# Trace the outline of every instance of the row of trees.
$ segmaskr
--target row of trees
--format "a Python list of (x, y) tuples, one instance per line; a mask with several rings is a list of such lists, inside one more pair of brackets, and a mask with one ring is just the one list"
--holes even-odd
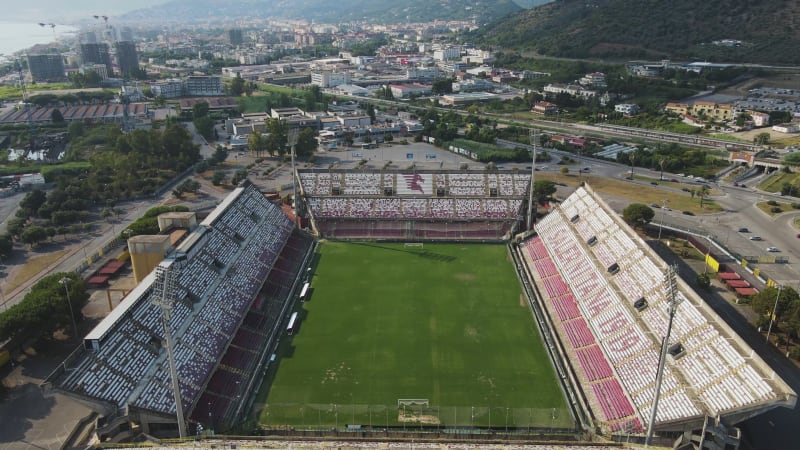
[(86, 158), (91, 164), (87, 167), (81, 165), (47, 175), (56, 184), (56, 188), (47, 193), (37, 190), (32, 191), (23, 198), (14, 218), (7, 223), (8, 232), (16, 239), (32, 246), (58, 234), (84, 232), (90, 229), (90, 208), (102, 206), (106, 219), (121, 212), (113, 207), (118, 200), (154, 192), (163, 184), (199, 159), (199, 148), (191, 143), (191, 136), (180, 124), (169, 122), (164, 130), (137, 130), (124, 135), (115, 127), (98, 127), (88, 131), (79, 126), (70, 126), (73, 144), (68, 157), (73, 159)]
[[(265, 151), (271, 155), (285, 156), (290, 149), (288, 142), (289, 127), (287, 122), (283, 120), (275, 118), (270, 118), (265, 121), (266, 134), (256, 131), (250, 134), (248, 141), (248, 147), (250, 151), (260, 158)], [(317, 146), (317, 131), (310, 128), (304, 128), (298, 131), (298, 138), (295, 147), (295, 153), (297, 157), (304, 158), (308, 157), (312, 155)]]
[[(777, 287), (767, 287), (751, 298), (751, 308), (759, 315), (756, 326), (765, 331), (769, 326), (771, 318), (773, 322), (771, 332), (776, 333), (783, 332), (784, 336), (778, 338), (778, 344), (786, 344), (787, 348), (792, 340), (797, 341), (800, 337), (800, 296), (796, 290), (791, 287), (784, 287), (779, 290)], [(800, 347), (795, 346), (792, 350), (792, 356), (796, 359), (800, 359)]]
[(0, 313), (0, 343), (9, 339), (20, 342), (29, 339), (49, 335), (55, 330), (71, 326), (73, 319), (78, 323), (83, 317), (80, 313), (81, 309), (87, 302), (89, 298), (84, 282), (75, 272), (57, 273), (45, 277), (35, 284), (21, 302)]

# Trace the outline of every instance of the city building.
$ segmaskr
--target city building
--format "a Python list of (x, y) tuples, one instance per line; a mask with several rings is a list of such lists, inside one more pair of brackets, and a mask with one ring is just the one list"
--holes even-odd
[(558, 114), (559, 110), (557, 105), (549, 102), (544, 101), (540, 101), (535, 103), (531, 111), (537, 114), (548, 115), (554, 115)]
[(439, 61), (443, 61), (455, 59), (460, 59), (461, 53), (461, 47), (450, 47), (437, 50), (433, 51), (433, 58)]
[(769, 114), (763, 112), (755, 111), (745, 111), (750, 116), (753, 123), (753, 126), (757, 127), (761, 127), (769, 125)]
[(596, 89), (605, 89), (607, 86), (606, 77), (605, 73), (597, 72), (587, 74), (578, 81), (580, 85)]
[(183, 84), (181, 80), (175, 79), (159, 81), (151, 85), (151, 91), (154, 96), (166, 99), (176, 98), (182, 96), (183, 92)]
[(220, 76), (188, 76), (185, 82), (185, 95), (190, 96), (219, 96), (223, 94), (222, 81)]
[(690, 107), (688, 104), (684, 103), (669, 102), (665, 107), (665, 110), (673, 113), (679, 115), (684, 115), (689, 113)]
[(45, 82), (60, 81), (66, 79), (63, 57), (59, 54), (42, 54), (38, 55), (27, 55), (27, 61), (33, 82)]
[(105, 65), (107, 74), (112, 74), (113, 70), (108, 45), (104, 43), (82, 43), (80, 46), (80, 53), (82, 64), (83, 66), (98, 64)]
[(548, 84), (543, 89), (545, 94), (557, 95), (563, 93), (578, 97), (588, 98), (596, 96), (596, 92), (585, 88), (579, 85), (563, 84)]
[(415, 83), (414, 84), (404, 85), (397, 85), (393, 84), (389, 86), (393, 96), (396, 98), (407, 98), (412, 96), (425, 95), (431, 94), (433, 88), (429, 85), (426, 85)]
[(733, 113), (734, 109), (732, 104), (723, 104), (706, 101), (697, 101), (692, 106), (690, 111), (692, 115), (701, 117), (704, 116), (709, 119), (721, 121), (729, 120), (733, 118)]
[(230, 44), (235, 46), (243, 44), (243, 33), (241, 29), (229, 29), (227, 33), (228, 37), (228, 40)]
[(460, 93), (448, 94), (441, 96), (439, 100), (441, 104), (455, 106), (460, 106), (489, 101), (499, 98), (496, 94), (485, 92), (473, 92), (469, 93)]
[(316, 71), (311, 73), (311, 84), (313, 84), (325, 88), (333, 87), (350, 84), (350, 73), (345, 71), (341, 72), (327, 71)]
[(139, 67), (138, 56), (135, 43), (131, 41), (121, 41), (115, 43), (116, 56), (119, 73), (124, 76), (128, 75)]
[(634, 104), (616, 104), (615, 107), (615, 111), (626, 115), (634, 115), (638, 113), (640, 109), (638, 105)]
[(430, 82), (434, 80), (439, 77), (439, 70), (435, 67), (426, 68), (422, 67), (416, 67), (407, 69), (406, 74), (406, 79), (410, 80), (421, 81), (426, 81)]

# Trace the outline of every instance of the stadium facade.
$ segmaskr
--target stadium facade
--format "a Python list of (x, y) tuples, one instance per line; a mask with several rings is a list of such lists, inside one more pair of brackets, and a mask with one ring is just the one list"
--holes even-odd
[(530, 183), (530, 174), (514, 171), (440, 171), (426, 170), (408, 171), (392, 170), (386, 171), (302, 170), (298, 172), (302, 197), (314, 232), (325, 237), (348, 239), (367, 239), (422, 240), (431, 239), (493, 241), (508, 239), (515, 232)]
[(133, 424), (139, 425), (142, 432), (158, 436), (177, 435), (176, 406), (164, 343), (165, 339), (160, 303), (165, 277), (178, 266), (176, 284), (165, 296), (173, 299), (169, 319), (183, 408), (189, 422), (208, 424), (208, 418), (220, 424), (238, 417), (246, 401), (260, 384), (263, 371), (276, 344), (278, 331), (301, 273), (313, 252), (313, 240), (304, 233), (295, 229), (292, 222), (250, 184), (235, 190), (96, 327), (83, 339), (83, 344), (48, 377), (42, 388), (65, 393), (104, 415), (97, 434), (111, 436)]
[[(518, 256), (538, 304), (544, 312), (547, 331), (555, 336), (563, 359), (570, 369), (567, 375), (582, 392), (581, 400), (596, 426), (606, 433), (622, 432), (641, 433), (647, 428), (655, 397), (656, 375), (662, 342), (668, 328), (669, 290), (665, 281), (666, 263), (585, 184), (536, 224), (536, 235), (518, 245)], [(735, 424), (780, 406), (792, 408), (796, 404), (797, 394), (682, 280), (678, 279), (678, 305), (672, 328), (656, 420), (655, 430), (681, 432), (702, 428), (706, 417), (720, 418), (725, 424)]]
[[(279, 338), (314, 252), (315, 241), (247, 182), (232, 193), (84, 339), (84, 343), (44, 382), (44, 391), (59, 391), (78, 399), (105, 415), (98, 432), (112, 435), (123, 424), (139, 424), (143, 432), (163, 436), (176, 434), (176, 402), (172, 395), (158, 299), (163, 290), (159, 288), (172, 265), (180, 266), (169, 323), (172, 332), (182, 402), (191, 423), (235, 422), (248, 409)], [(580, 426), (604, 433), (644, 433), (652, 409), (659, 352), (668, 321), (664, 261), (587, 186), (582, 186), (538, 222), (534, 233), (525, 240), (515, 240), (510, 248), (516, 268)], [(383, 171), (297, 170), (300, 193), (297, 206), (317, 236), (352, 239), (511, 241), (524, 216), (531, 175), (510, 171)], [(718, 417), (731, 425), (777, 407), (794, 407), (797, 395), (686, 283), (678, 280), (679, 305), (674, 321), (656, 425), (658, 431), (681, 432), (702, 428), (708, 417)]]

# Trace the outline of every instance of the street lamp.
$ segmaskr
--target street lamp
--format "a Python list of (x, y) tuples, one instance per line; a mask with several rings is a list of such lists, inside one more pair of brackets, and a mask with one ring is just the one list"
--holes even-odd
[(766, 336), (766, 342), (769, 342), (769, 338), (774, 319), (776, 316), (777, 305), (782, 291), (782, 285), (778, 285), (778, 291), (776, 297), (774, 306), (771, 312), (769, 326), (768, 325), (768, 330)]
[(658, 240), (660, 241), (662, 233), (663, 224), (666, 208), (666, 204), (670, 201), (667, 199), (663, 199), (662, 202), (662, 210), (661, 219), (659, 227)]
[(70, 317), (74, 331), (74, 335), (77, 339), (78, 334), (78, 330), (70, 298), (68, 286), (72, 280), (68, 277), (64, 277), (59, 280), (59, 283), (63, 285), (65, 289), (67, 305), (68, 305), (70, 313)]

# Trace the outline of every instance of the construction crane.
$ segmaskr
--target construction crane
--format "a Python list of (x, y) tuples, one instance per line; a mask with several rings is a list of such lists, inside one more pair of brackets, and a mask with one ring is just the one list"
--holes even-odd
[(39, 26), (45, 28), (43, 27), (49, 26), (51, 29), (53, 33), (53, 37), (55, 41), (56, 37), (55, 30), (56, 24), (54, 23), (49, 23), (39, 22), (38, 24)]

